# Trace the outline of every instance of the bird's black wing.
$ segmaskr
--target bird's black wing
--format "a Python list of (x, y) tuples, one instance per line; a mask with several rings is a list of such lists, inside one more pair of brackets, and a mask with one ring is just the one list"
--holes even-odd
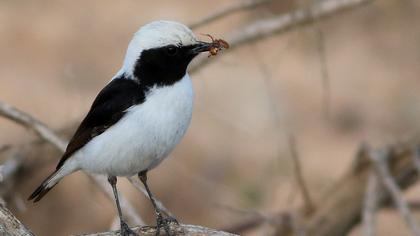
[(66, 150), (56, 168), (58, 170), (64, 163), (74, 153), (88, 143), (90, 140), (104, 132), (123, 117), (126, 109), (134, 105), (143, 103), (145, 99), (144, 89), (135, 81), (130, 79), (114, 79), (98, 94), (91, 107), (90, 110), (71, 139), (66, 149)]

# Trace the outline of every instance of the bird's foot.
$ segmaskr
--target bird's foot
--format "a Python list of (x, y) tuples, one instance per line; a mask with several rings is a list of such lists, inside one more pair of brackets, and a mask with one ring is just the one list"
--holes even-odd
[(130, 228), (127, 224), (126, 222), (122, 221), (120, 223), (121, 226), (120, 233), (121, 236), (138, 236), (138, 234), (136, 233), (131, 229)]
[(173, 236), (177, 234), (173, 233), (175, 234), (171, 234), (171, 232), (170, 225), (174, 224), (179, 226), (179, 224), (178, 222), (174, 217), (170, 216), (165, 217), (159, 212), (157, 212), (156, 215), (157, 224), (156, 227), (156, 236), (159, 236), (160, 234), (160, 229), (162, 228), (164, 229), (167, 236)]

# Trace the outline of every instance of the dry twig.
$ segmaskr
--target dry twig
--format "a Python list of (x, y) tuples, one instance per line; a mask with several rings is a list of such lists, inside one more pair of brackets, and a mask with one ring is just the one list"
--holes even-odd
[(63, 152), (66, 148), (67, 142), (62, 139), (52, 131), (44, 124), (26, 113), (19, 110), (10, 105), (0, 101), (0, 115), (22, 125), (27, 128), (32, 130), (40, 137), (50, 143), (59, 150)]
[(410, 228), (414, 235), (420, 235), (420, 229), (416, 220), (411, 213), (411, 212), (406, 201), (402, 195), (401, 191), (394, 179), (389, 171), (387, 163), (389, 154), (387, 151), (378, 151), (372, 152), (368, 156), (373, 163), (379, 177), (384, 186), (390, 194), (392, 199), (401, 215), (405, 221), (408, 227)]
[(314, 211), (315, 207), (311, 197), (302, 173), (300, 161), (299, 156), (297, 152), (295, 139), (293, 135), (289, 135), (289, 146), (294, 166), (294, 175), (296, 179), (296, 182), (301, 192), (304, 202), (304, 208), (305, 214), (309, 214), (310, 212)]
[(375, 215), (377, 207), (378, 197), (378, 189), (379, 185), (376, 173), (375, 174), (372, 170), (369, 175), (368, 182), (366, 188), (364, 199), (363, 208), (362, 218), (364, 235), (367, 236), (374, 236), (375, 234)]
[[(345, 235), (360, 221), (366, 185), (369, 175), (373, 168), (369, 151), (362, 147), (356, 158), (353, 166), (342, 176), (341, 180), (337, 181), (334, 185), (321, 196), (322, 202), (318, 202), (317, 210), (311, 215), (306, 218), (306, 225), (308, 234), (316, 236), (321, 235), (326, 236), (341, 235)], [(404, 189), (413, 184), (417, 179), (417, 174), (411, 162), (411, 150), (412, 144), (400, 144), (390, 148), (389, 157), (389, 175), (397, 182), (393, 182), (400, 187), (398, 188)], [(378, 207), (382, 207), (387, 205), (391, 201), (392, 197), (386, 189), (380, 188), (378, 191)]]
[(192, 29), (197, 28), (215, 21), (233, 13), (254, 8), (268, 3), (274, 0), (248, 0), (244, 1), (242, 0), (235, 4), (216, 11), (207, 16), (206, 16), (199, 20), (193, 23), (189, 24), (189, 27)]
[[(320, 19), (342, 11), (356, 7), (372, 1), (373, 0), (324, 0), (326, 1), (321, 1), (315, 4), (308, 9), (300, 9), (278, 16), (273, 17), (268, 19), (258, 20), (237, 30), (226, 37), (226, 41), (230, 43), (230, 48), (234, 48), (249, 42), (268, 37), (292, 29), (296, 26), (311, 23), (313, 18), (315, 17)], [(207, 58), (199, 57), (201, 58), (196, 59), (190, 67), (190, 71), (193, 72), (201, 68), (206, 64), (215, 60), (206, 60)]]

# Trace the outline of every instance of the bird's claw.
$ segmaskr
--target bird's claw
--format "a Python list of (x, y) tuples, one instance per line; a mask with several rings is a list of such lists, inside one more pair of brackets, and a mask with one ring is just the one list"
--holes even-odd
[(171, 234), (170, 225), (173, 224), (179, 225), (178, 221), (173, 217), (169, 216), (167, 217), (163, 217), (161, 213), (159, 211), (157, 214), (156, 236), (159, 236), (160, 234), (160, 229), (162, 228), (164, 229), (167, 236), (172, 236), (176, 234)]
[(165, 220), (170, 224), (175, 224), (179, 226), (179, 223), (177, 219), (171, 216), (168, 216)]
[(130, 230), (130, 227), (123, 221), (122, 220), (120, 224), (121, 226), (120, 232), (121, 236), (138, 236), (137, 232), (136, 234), (131, 228)]

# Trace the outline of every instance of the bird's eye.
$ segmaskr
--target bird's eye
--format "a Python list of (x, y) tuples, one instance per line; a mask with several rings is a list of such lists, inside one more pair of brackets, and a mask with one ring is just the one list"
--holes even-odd
[(175, 56), (178, 52), (178, 47), (174, 46), (170, 46), (166, 49), (166, 53), (170, 56)]

